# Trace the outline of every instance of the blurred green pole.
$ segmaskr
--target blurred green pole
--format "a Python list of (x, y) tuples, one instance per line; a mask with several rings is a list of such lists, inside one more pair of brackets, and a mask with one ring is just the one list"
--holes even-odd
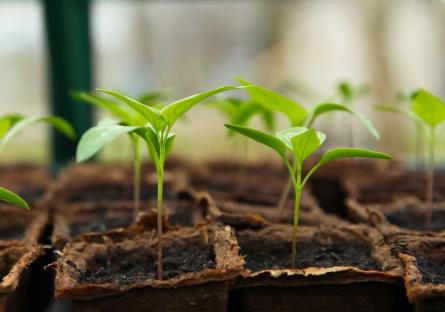
[(52, 114), (65, 118), (73, 124), (77, 134), (77, 141), (72, 141), (53, 131), (52, 136), (52, 157), (53, 165), (60, 166), (65, 164), (74, 158), (78, 139), (92, 124), (92, 107), (74, 100), (70, 97), (70, 92), (74, 90), (90, 91), (92, 78), (90, 52), (91, 48), (90, 43), (89, 0), (42, 0), (46, 31), (50, 85), (50, 97)]

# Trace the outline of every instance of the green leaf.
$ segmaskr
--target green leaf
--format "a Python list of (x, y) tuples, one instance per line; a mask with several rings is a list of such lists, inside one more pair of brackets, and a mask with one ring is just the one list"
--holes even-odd
[(72, 92), (72, 96), (76, 99), (102, 108), (108, 111), (116, 117), (128, 123), (132, 124), (135, 120), (135, 116), (130, 112), (119, 105), (119, 104), (100, 96), (83, 92)]
[(226, 118), (231, 119), (237, 114), (242, 103), (240, 99), (234, 98), (217, 98), (217, 99), (210, 101), (206, 102), (206, 105), (210, 107), (218, 110), (223, 113), (223, 114)]
[(377, 110), (384, 112), (393, 113), (398, 114), (404, 116), (408, 118), (417, 124), (417, 123), (421, 121), (417, 115), (412, 112), (402, 108), (394, 106), (384, 105), (376, 105), (373, 107)]
[(355, 98), (356, 98), (365, 94), (369, 91), (369, 86), (364, 84), (360, 85), (353, 86), (353, 85), (345, 81), (343, 81), (338, 84), (337, 88), (339, 93), (343, 99), (344, 100), (349, 102)]
[(102, 147), (116, 138), (121, 135), (127, 133), (134, 131), (141, 127), (133, 126), (125, 126), (114, 124), (106, 124), (99, 126), (93, 127), (86, 131), (81, 138), (77, 147), (76, 156), (77, 162), (81, 162), (87, 160), (96, 154)]
[(267, 130), (272, 131), (275, 129), (275, 116), (273, 112), (269, 110), (265, 109), (263, 109), (261, 113), (261, 117), (263, 121), (264, 125)]
[(176, 136), (176, 134), (174, 133), (170, 133), (167, 139), (165, 149), (165, 155), (167, 156), (171, 153)]
[(359, 120), (376, 139), (381, 138), (377, 130), (374, 126), (372, 122), (364, 115), (360, 113), (354, 111), (345, 105), (341, 104), (333, 103), (321, 103), (316, 105), (311, 112), (311, 117), (309, 123), (308, 121), (308, 126), (312, 126), (315, 121), (320, 115), (331, 112), (336, 111), (343, 111), (351, 114)]
[(61, 118), (54, 116), (46, 116), (42, 117), (29, 117), (23, 118), (16, 122), (9, 130), (4, 136), (0, 142), (0, 150), (4, 148), (4, 147), (12, 138), (23, 130), (27, 127), (35, 123), (45, 123), (50, 125), (58, 131), (66, 136), (71, 139), (75, 139), (75, 132), (70, 123)]
[(120, 100), (125, 104), (132, 108), (147, 120), (157, 131), (163, 128), (165, 124), (164, 118), (162, 116), (159, 110), (149, 106), (143, 104), (131, 98), (117, 92), (108, 90), (100, 89), (96, 89), (106, 93)]
[(16, 205), (22, 208), (29, 210), (29, 206), (25, 200), (18, 195), (4, 188), (0, 187), (0, 199), (1, 201)]
[(360, 158), (370, 158), (389, 159), (393, 159), (390, 155), (385, 153), (377, 152), (368, 149), (354, 148), (337, 148), (328, 151), (323, 155), (321, 159), (317, 165), (318, 167), (335, 160), (341, 158), (351, 157)]
[(277, 152), (283, 160), (286, 158), (286, 145), (278, 138), (274, 136), (264, 132), (257, 130), (237, 125), (225, 124), (228, 129), (235, 131), (245, 136), (254, 140), (271, 148)]
[(291, 127), (293, 128), (289, 128), (278, 131), (275, 135), (278, 139), (279, 139), (285, 144), (288, 149), (292, 150), (293, 148), (291, 140), (293, 137), (301, 134), (308, 130), (308, 128), (304, 127)]
[(277, 111), (283, 113), (289, 119), (292, 126), (297, 126), (302, 125), (307, 116), (307, 112), (305, 108), (296, 102), (291, 99), (271, 90), (261, 86), (254, 85), (248, 81), (240, 78), (237, 79), (244, 86), (251, 85), (251, 87), (245, 90), (251, 97), (253, 101), (261, 105), (267, 109), (271, 111)]
[(429, 92), (425, 90), (420, 90), (415, 93), (413, 98), (411, 107), (413, 112), (422, 120), (426, 123), (433, 127), (445, 121), (445, 104), (438, 98)]
[(245, 87), (229, 86), (224, 86), (208, 91), (193, 95), (180, 100), (174, 102), (162, 108), (161, 113), (165, 120), (170, 129), (178, 118), (179, 118), (194, 106), (213, 95), (230, 90), (240, 89)]
[(0, 141), (2, 138), (9, 130), (15, 123), (24, 118), (24, 116), (19, 114), (10, 114), (0, 117)]
[(315, 131), (312, 127), (311, 129), (306, 129), (306, 131), (291, 138), (292, 145), (294, 154), (300, 165), (306, 159), (317, 150), (318, 150), (325, 140), (326, 136), (324, 133)]
[(164, 92), (160, 91), (150, 91), (152, 92), (147, 92), (139, 96), (137, 100), (141, 103), (148, 106), (156, 107), (161, 104), (161, 102), (165, 100), (167, 96)]
[(311, 128), (310, 129), (303, 127), (294, 127), (279, 131), (276, 135), (279, 139), (283, 141), (286, 145), (293, 153), (295, 157), (300, 164), (308, 157), (317, 150), (326, 139), (326, 135), (322, 132), (318, 132)]

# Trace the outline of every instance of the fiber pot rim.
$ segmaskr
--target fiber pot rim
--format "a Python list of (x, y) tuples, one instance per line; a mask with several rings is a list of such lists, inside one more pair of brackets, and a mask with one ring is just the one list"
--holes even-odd
[[(197, 272), (190, 272), (179, 275), (167, 280), (146, 279), (137, 283), (122, 285), (116, 285), (109, 282), (80, 282), (75, 278), (78, 273), (66, 262), (74, 260), (73, 251), (77, 250), (82, 251), (88, 246), (101, 245), (99, 244), (89, 244), (85, 242), (75, 242), (66, 246), (62, 255), (56, 263), (56, 276), (55, 280), (56, 292), (56, 298), (66, 298), (82, 300), (105, 297), (121, 294), (133, 290), (147, 287), (158, 288), (173, 288), (198, 285), (210, 282), (227, 281), (239, 275), (242, 270), (244, 262), (243, 258), (238, 255), (239, 248), (233, 233), (229, 228), (221, 229), (222, 228), (209, 226), (208, 231), (213, 234), (213, 242), (215, 257), (216, 268), (212, 269), (207, 268)], [(194, 228), (183, 228), (168, 232), (164, 235), (164, 239), (167, 237), (173, 241), (202, 234), (202, 227), (196, 227)], [(133, 239), (135, 241), (156, 243), (156, 236), (154, 231), (143, 233)]]
[[(416, 256), (408, 254), (408, 253), (398, 249), (397, 254), (401, 261), (404, 267), (404, 283), (409, 301), (414, 302), (432, 298), (438, 296), (445, 297), (445, 284), (436, 284), (422, 281), (422, 274), (418, 268)], [(390, 237), (390, 240), (394, 243), (402, 241), (406, 238), (409, 240), (414, 240), (414, 244), (417, 245), (426, 240), (445, 242), (445, 233), (413, 233), (410, 231), (405, 231), (402, 233), (397, 233)]]
[[(348, 266), (335, 266), (327, 268), (317, 267), (308, 267), (301, 269), (267, 269), (254, 272), (248, 269), (243, 270), (240, 277), (235, 281), (234, 288), (268, 285), (275, 285), (285, 287), (290, 287), (302, 285), (319, 284), (346, 284), (356, 282), (361, 282), (380, 281), (399, 285), (403, 285), (403, 273), (400, 261), (391, 254), (391, 250), (377, 230), (365, 225), (358, 224), (356, 225), (320, 226), (303, 226), (299, 228), (300, 234), (304, 232), (309, 234), (318, 231), (339, 231), (348, 232), (356, 235), (369, 242), (374, 259), (383, 267), (382, 271), (374, 270), (364, 270), (356, 267)], [(290, 225), (271, 225), (274, 227), (290, 227)]]
[(43, 254), (43, 248), (39, 245), (28, 245), (23, 243), (17, 242), (0, 242), (0, 244), (7, 247), (2, 252), (6, 252), (12, 248), (22, 248), (26, 250), (24, 254), (20, 256), (19, 260), (15, 262), (8, 273), (3, 279), (0, 284), (0, 293), (9, 293), (14, 291), (19, 285), (20, 280), (23, 272), (27, 268), (40, 256)]

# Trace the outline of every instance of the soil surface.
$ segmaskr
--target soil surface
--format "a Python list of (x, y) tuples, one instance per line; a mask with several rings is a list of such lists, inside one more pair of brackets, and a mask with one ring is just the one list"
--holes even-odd
[[(350, 266), (357, 267), (364, 270), (381, 270), (380, 266), (371, 256), (371, 251), (369, 246), (360, 242), (344, 241), (331, 236), (325, 245), (319, 242), (303, 241), (297, 242), (297, 268), (318, 267), (326, 268), (336, 266)], [(246, 267), (254, 271), (269, 269), (287, 269), (291, 268), (291, 245), (290, 241), (267, 240), (258, 238), (244, 238), (242, 234), (237, 236), (240, 247), (240, 251), (241, 255), (245, 256)]]
[[(81, 275), (82, 279), (80, 282), (102, 283), (109, 282), (121, 285), (136, 283), (149, 279), (153, 279), (157, 278), (156, 270), (157, 266), (157, 255), (153, 252), (145, 251), (133, 252), (118, 248), (107, 254), (97, 254), (93, 261), (90, 260), (86, 273)], [(163, 261), (164, 279), (169, 279), (184, 273), (197, 272), (208, 268), (212, 269), (216, 267), (215, 258), (212, 246), (208, 245), (175, 245), (165, 247), (163, 251), (164, 257)]]
[[(425, 212), (419, 213), (419, 210), (414, 211), (408, 206), (406, 210), (388, 214), (385, 215), (389, 222), (402, 228), (412, 230), (425, 231)], [(438, 211), (433, 209), (432, 220), (432, 231), (441, 231), (445, 229), (445, 209)]]
[(441, 284), (445, 284), (445, 263), (444, 259), (436, 259), (432, 257), (427, 257), (421, 256), (417, 258), (417, 265), (419, 270), (422, 274), (422, 282), (424, 283)]
[(0, 204), (0, 214), (7, 217), (0, 218), (0, 240), (9, 240), (16, 239), (18, 240), (23, 238), (26, 230), (33, 220), (35, 215), (32, 211), (28, 211), (9, 204)]
[(422, 283), (445, 284), (445, 238), (437, 236), (433, 237), (403, 235), (401, 236), (396, 236), (389, 239), (394, 250), (400, 251), (415, 258), (417, 263), (417, 268), (422, 274)]

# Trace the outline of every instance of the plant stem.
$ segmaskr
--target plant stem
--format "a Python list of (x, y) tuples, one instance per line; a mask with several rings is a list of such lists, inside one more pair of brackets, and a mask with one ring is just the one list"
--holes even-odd
[(134, 191), (133, 195), (134, 209), (134, 220), (136, 221), (140, 211), (140, 198), (141, 176), (141, 154), (139, 140), (137, 137), (133, 142), (134, 152), (134, 187), (133, 185)]
[(162, 261), (163, 263), (162, 246), (162, 239), (163, 231), (162, 227), (163, 213), (162, 200), (163, 202), (163, 181), (164, 169), (165, 149), (165, 145), (163, 141), (160, 145), (160, 152), (159, 161), (157, 169), (157, 229), (158, 239), (157, 262), (157, 271), (158, 279), (161, 280), (163, 279), (163, 268)]
[(301, 196), (302, 189), (301, 180), (301, 172), (302, 170), (300, 165), (298, 165), (296, 174), (297, 176), (295, 186), (295, 204), (294, 211), (293, 230), (292, 251), (292, 255), (291, 260), (292, 268), (296, 268), (296, 249), (298, 233), (298, 225), (299, 215)]
[(426, 228), (429, 232), (432, 228), (432, 210), (434, 190), (434, 156), (435, 134), (434, 127), (430, 127), (430, 137), (428, 149), (428, 165), (427, 172), (426, 195)]
[[(292, 179), (290, 176), (287, 181), (284, 189), (281, 195), (278, 205), (279, 216), (279, 220), (281, 220), (283, 215), (284, 207), (286, 203), (290, 193), (292, 184)], [(292, 169), (294, 173), (297, 169), (297, 162), (295, 161)]]

